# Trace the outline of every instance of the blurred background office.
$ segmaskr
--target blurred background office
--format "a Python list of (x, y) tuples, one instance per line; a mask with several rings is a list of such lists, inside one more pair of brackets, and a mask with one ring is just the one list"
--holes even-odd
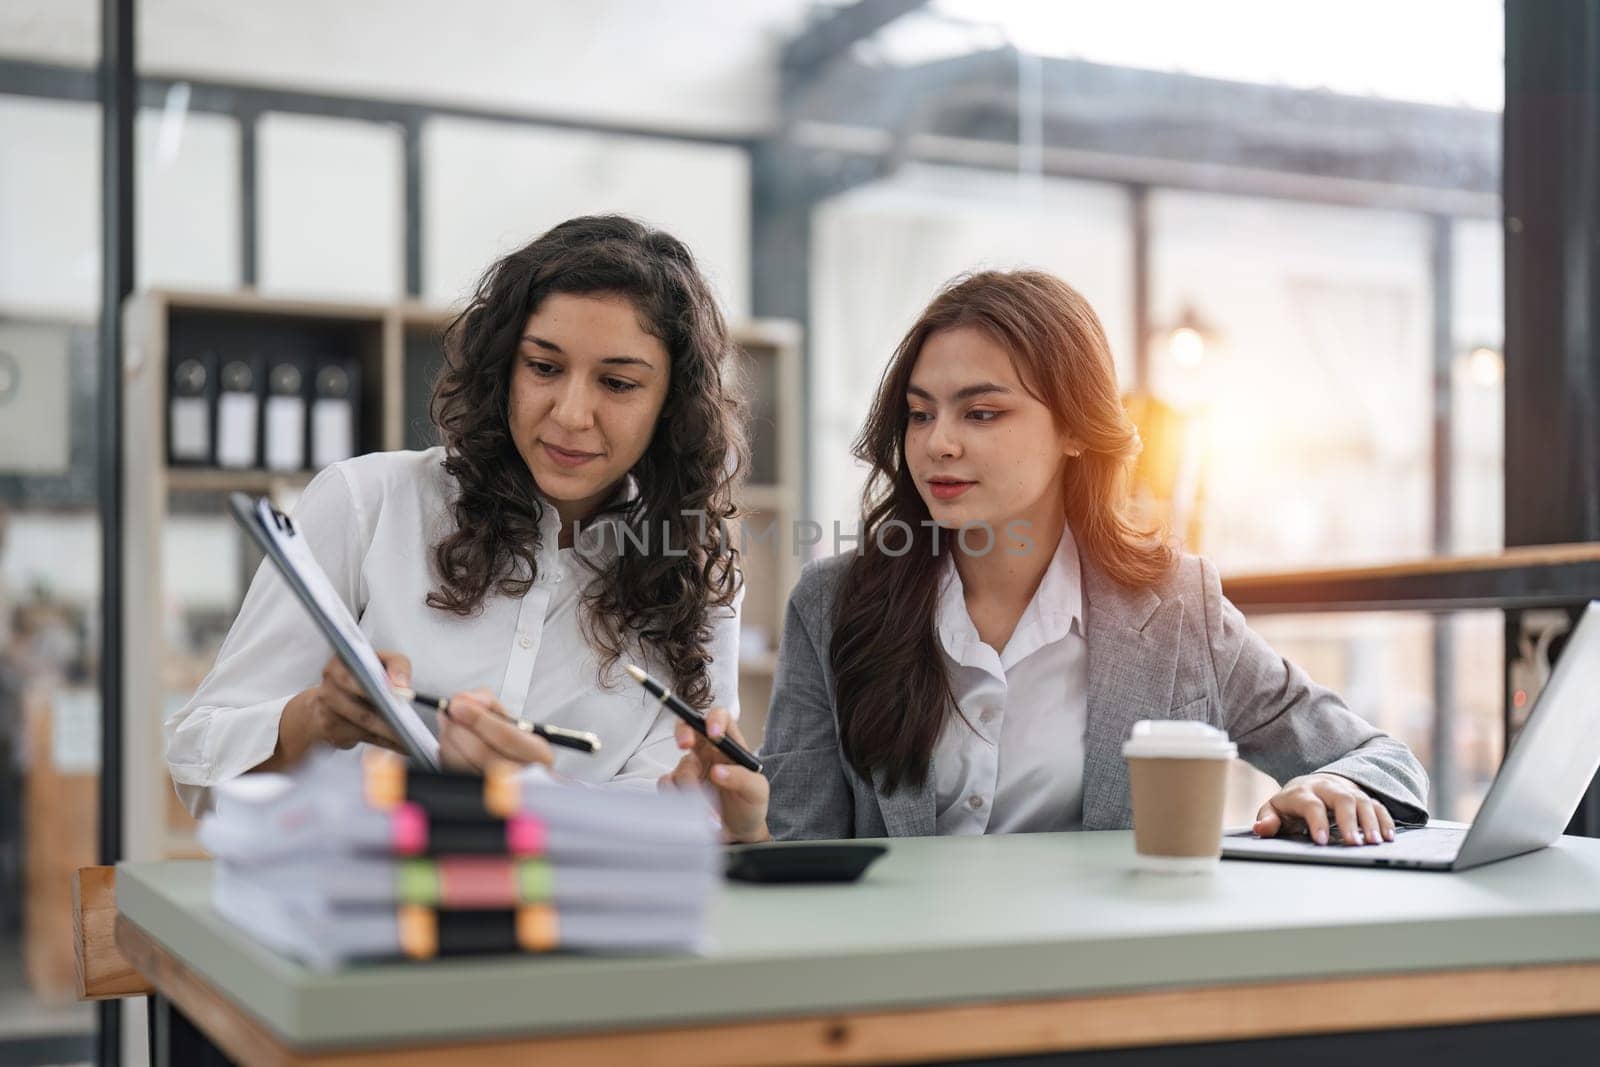
[[(229, 487), (293, 499), (318, 463), (348, 451), (429, 445), (425, 387), (438, 358), (437, 330), (492, 258), (564, 218), (593, 211), (631, 213), (682, 236), (702, 260), (739, 332), (756, 406), (757, 459), (746, 504), (767, 523), (816, 522), (817, 544), (754, 549), (744, 649), (749, 732), (759, 734), (778, 621), (799, 557), (834, 551), (833, 523), (853, 528), (862, 473), (846, 452), (893, 344), (942, 281), (972, 267), (1043, 266), (1084, 292), (1102, 315), (1146, 450), (1136, 474), (1138, 506), (1235, 580), (1274, 571), (1279, 578), (1235, 586), (1261, 633), (1428, 763), (1437, 815), (1470, 820), (1568, 614), (1515, 613), (1490, 598), (1398, 593), (1420, 561), (1593, 535), (1508, 533), (1505, 206), (1502, 202), (1508, 39), (1544, 48), (1589, 0), (1554, 3), (1539, 17), (1492, 0), (1118, 0), (591, 0), (585, 4), (426, 0), (7, 0), (0, 8), (0, 1064), (86, 1060), (108, 1016), (72, 1002), (66, 874), (105, 853), (145, 858), (195, 849), (160, 762), (160, 719), (203, 675), (256, 563), (220, 507)], [(227, 459), (228, 389), (306, 405), (287, 455), (253, 438)], [(1251, 815), (1270, 783), (1241, 770), (1229, 813)], [(1559, 403), (1560, 375), (1521, 397), (1517, 412)], [(105, 129), (125, 112), (133, 123), (130, 154)], [(123, 383), (113, 395), (106, 345), (123, 349)], [(132, 48), (132, 82), (101, 81)], [(107, 323), (101, 310), (127, 290), (127, 315)], [(186, 424), (176, 402), (187, 394), (206, 414)]]

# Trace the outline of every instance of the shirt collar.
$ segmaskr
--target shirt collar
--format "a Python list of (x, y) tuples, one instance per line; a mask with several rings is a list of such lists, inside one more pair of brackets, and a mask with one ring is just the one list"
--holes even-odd
[(1064, 525), (1062, 536), (1033, 601), (1045, 618), (1047, 631), (1055, 628), (1049, 624), (1049, 616), (1055, 616), (1059, 621), (1059, 633), (1046, 636), (1050, 641), (1064, 635), (1072, 624), (1076, 622), (1080, 634), (1084, 634), (1082, 570), (1078, 549), (1069, 525)]
[(959, 658), (960, 649), (970, 643), (977, 643), (978, 637), (964, 603), (964, 586), (952, 559), (948, 554), (941, 569), (940, 586), (936, 611), (936, 623), (939, 634), (946, 651)]
[[(626, 476), (596, 516), (585, 523), (585, 530), (596, 529), (625, 521), (626, 507), (639, 499), (640, 491), (637, 479), (630, 474)], [(540, 491), (538, 495), (542, 505), (540, 521), (541, 553), (547, 553), (553, 557), (558, 550), (562, 522), (559, 511), (554, 501)], [(598, 544), (605, 545), (616, 541), (614, 536), (601, 537), (598, 532), (587, 536), (600, 538)]]
[[(1013, 643), (1031, 627), (1038, 630), (1036, 647), (1065, 638), (1075, 623), (1080, 635), (1085, 635), (1081, 563), (1077, 546), (1069, 525), (1064, 525), (1062, 535), (1044, 575), (1013, 633)], [(966, 608), (964, 597), (964, 587), (951, 555), (947, 555), (943, 566), (936, 615), (936, 624), (944, 649), (960, 662), (964, 649), (974, 646), (981, 640)]]

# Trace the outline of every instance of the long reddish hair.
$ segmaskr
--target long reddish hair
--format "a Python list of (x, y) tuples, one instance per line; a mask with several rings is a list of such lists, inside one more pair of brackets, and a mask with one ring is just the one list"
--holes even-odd
[(963, 327), (976, 329), (1007, 350), (1025, 387), (1051, 410), (1058, 426), (1083, 448), (1080, 457), (1067, 461), (1062, 475), (1066, 517), (1081, 554), (1120, 585), (1152, 586), (1172, 569), (1175, 551), (1128, 518), (1127, 473), (1140, 448), (1138, 432), (1123, 409), (1110, 350), (1097, 314), (1078, 292), (1053, 275), (1036, 271), (985, 271), (956, 279), (939, 293), (900, 342), (881, 380), (872, 408), (851, 451), (871, 468), (863, 498), (861, 552), (850, 565), (837, 595), (831, 651), (842, 749), (854, 768), (868, 778), (881, 773), (884, 792), (893, 792), (902, 781), (924, 783), (939, 733), (955, 704), (935, 628), (939, 578), (951, 537), (932, 524), (903, 453), (908, 425), (907, 387), (922, 347), (937, 332)]

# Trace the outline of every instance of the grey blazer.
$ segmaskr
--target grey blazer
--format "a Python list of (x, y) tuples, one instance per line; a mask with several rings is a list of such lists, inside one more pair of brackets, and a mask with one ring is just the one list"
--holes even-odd
[[(1197, 719), (1225, 729), (1245, 759), (1280, 782), (1320, 769), (1351, 778), (1387, 806), (1398, 821), (1425, 821), (1426, 773), (1409, 749), (1350, 711), (1340, 698), (1273, 651), (1223, 595), (1215, 569), (1202, 558), (1186, 556), (1165, 582), (1153, 589), (1131, 590), (1117, 584), (1085, 557), (1082, 564), (1088, 683), (1083, 789), (1083, 828), (1090, 830), (1131, 827), (1130, 789), (1120, 748), (1137, 719)], [(777, 840), (934, 835), (936, 812), (932, 773), (921, 787), (904, 783), (891, 796), (855, 772), (841, 754), (829, 655), (835, 594), (852, 556), (841, 555), (807, 564), (789, 600), (762, 753), (771, 788), (768, 824)]]

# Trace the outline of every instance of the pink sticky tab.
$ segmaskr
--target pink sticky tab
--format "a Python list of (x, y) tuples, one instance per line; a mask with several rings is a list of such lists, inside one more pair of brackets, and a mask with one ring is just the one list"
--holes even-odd
[(428, 827), (426, 816), (420, 807), (413, 803), (406, 803), (393, 810), (391, 818), (392, 846), (398, 855), (419, 855), (427, 851)]
[(507, 820), (507, 841), (509, 850), (513, 855), (526, 856), (542, 855), (545, 845), (545, 828), (543, 823), (535, 817), (525, 814), (520, 814)]

